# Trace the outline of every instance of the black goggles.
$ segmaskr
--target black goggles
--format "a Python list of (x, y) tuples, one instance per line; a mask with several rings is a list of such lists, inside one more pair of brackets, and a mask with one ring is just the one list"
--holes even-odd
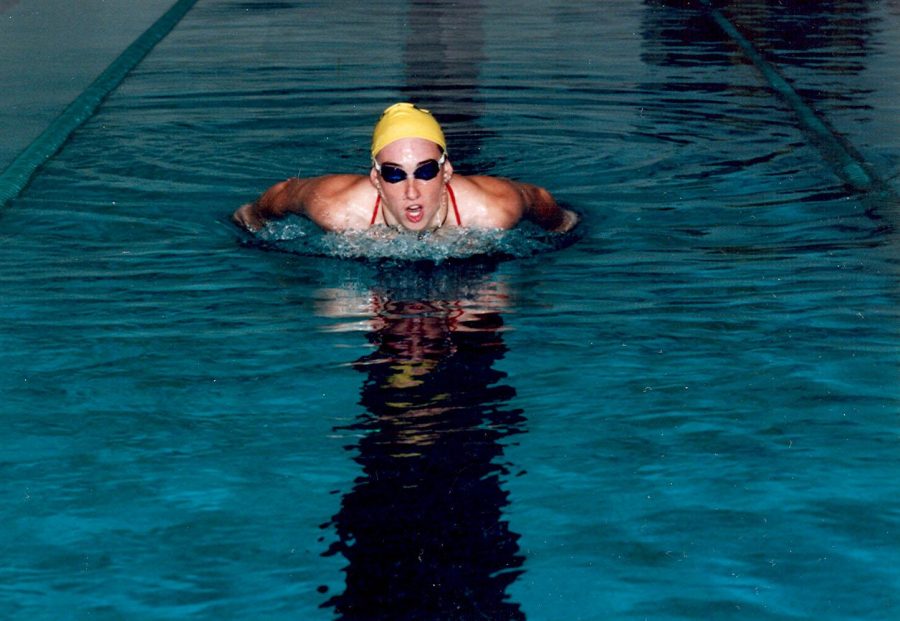
[[(427, 181), (433, 179), (439, 174), (441, 167), (446, 159), (446, 154), (442, 154), (439, 160), (431, 159), (422, 163), (413, 171), (412, 176), (416, 179)], [(404, 169), (398, 166), (391, 164), (381, 164), (373, 160), (373, 165), (375, 169), (387, 183), (394, 184), (407, 179), (408, 175)]]

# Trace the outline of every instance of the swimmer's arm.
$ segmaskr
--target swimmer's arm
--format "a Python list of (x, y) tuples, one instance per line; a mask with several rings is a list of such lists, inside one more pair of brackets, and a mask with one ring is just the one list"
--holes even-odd
[(543, 188), (530, 184), (514, 182), (523, 202), (523, 216), (549, 231), (561, 233), (570, 231), (579, 221), (578, 215), (573, 211), (560, 207), (550, 193)]
[(242, 206), (233, 213), (232, 219), (235, 223), (251, 232), (257, 231), (263, 227), (268, 220), (281, 218), (289, 214), (305, 214), (304, 199), (304, 191), (313, 179), (304, 179), (292, 178), (272, 186), (255, 201)]

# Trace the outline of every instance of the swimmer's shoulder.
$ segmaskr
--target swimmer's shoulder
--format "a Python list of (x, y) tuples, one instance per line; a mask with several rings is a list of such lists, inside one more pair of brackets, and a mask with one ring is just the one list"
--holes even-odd
[(333, 174), (306, 180), (303, 190), (303, 200), (306, 215), (324, 229), (335, 231), (358, 230), (368, 228), (374, 208), (377, 193), (369, 180), (368, 176), (348, 174)]
[(523, 216), (523, 206), (520, 194), (514, 182), (504, 178), (476, 175), (470, 176), (454, 175), (450, 184), (456, 196), (463, 224), (468, 227), (505, 229), (514, 227)]

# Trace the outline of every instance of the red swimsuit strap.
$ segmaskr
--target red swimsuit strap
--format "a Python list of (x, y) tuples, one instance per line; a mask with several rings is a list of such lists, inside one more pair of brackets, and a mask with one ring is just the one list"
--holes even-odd
[(376, 221), (379, 207), (380, 203), (380, 195), (377, 195), (374, 208), (373, 214), (370, 222), (370, 226), (374, 226)]
[[(458, 226), (462, 226), (457, 204), (454, 193), (449, 183), (446, 186), (450, 198), (452, 203), (455, 216)], [(379, 195), (377, 194), (372, 217), (369, 225), (373, 227), (376, 221), (381, 200)]]
[(446, 186), (453, 206), (454, 212), (458, 226), (462, 226), (460, 217), (454, 193), (449, 183)]

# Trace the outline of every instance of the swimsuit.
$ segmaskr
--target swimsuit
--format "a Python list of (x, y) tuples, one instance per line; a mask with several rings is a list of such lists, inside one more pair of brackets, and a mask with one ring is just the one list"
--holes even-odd
[[(453, 206), (453, 210), (457, 221), (457, 226), (462, 226), (461, 221), (454, 194), (450, 185), (448, 183), (446, 187)], [(374, 225), (376, 221), (381, 200), (380, 194), (376, 199), (373, 214), (370, 222), (370, 226)]]

